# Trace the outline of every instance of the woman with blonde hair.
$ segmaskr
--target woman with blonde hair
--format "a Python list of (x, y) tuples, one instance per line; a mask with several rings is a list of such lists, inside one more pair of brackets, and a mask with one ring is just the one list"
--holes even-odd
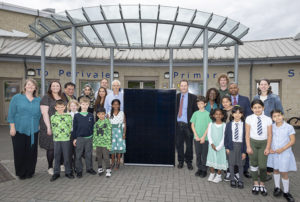
[(14, 95), (10, 102), (8, 116), (8, 120), (10, 127), (10, 134), (12, 138), (14, 157), (15, 171), (16, 175), (21, 179), (31, 178), (34, 174), (37, 160), (37, 146), (39, 127), (39, 122), (41, 114), (40, 109), (40, 97), (37, 97), (38, 86), (36, 81), (32, 79), (27, 79), (25, 82), (23, 91), (21, 93)]

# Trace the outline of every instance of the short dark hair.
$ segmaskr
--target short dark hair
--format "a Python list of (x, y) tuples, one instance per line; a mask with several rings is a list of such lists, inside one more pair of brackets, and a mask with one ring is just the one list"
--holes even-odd
[(182, 79), (181, 81), (180, 79), (179, 86), (182, 82), (186, 82), (188, 86), (189, 84), (188, 80), (184, 79)]
[(66, 106), (66, 102), (65, 104), (64, 100), (60, 99), (58, 100), (56, 100), (55, 105), (55, 106), (59, 105), (63, 105)]
[(200, 95), (199, 97), (198, 95), (196, 102), (199, 103), (197, 102), (202, 102), (207, 103), (206, 100), (206, 98), (205, 97)]
[(64, 88), (67, 88), (69, 86), (74, 86), (72, 87), (76, 88), (76, 85), (75, 84), (71, 82), (67, 82), (64, 86)]
[(232, 109), (232, 113), (230, 115), (230, 121), (233, 121), (234, 119), (233, 115), (232, 114), (236, 113), (238, 110), (242, 115), (241, 120), (244, 122), (245, 121), (244, 112), (243, 108), (238, 105), (235, 105)]
[(223, 110), (219, 108), (215, 108), (217, 109), (212, 109), (210, 112), (210, 117), (213, 123), (214, 122), (217, 120), (212, 116), (218, 111), (219, 111), (223, 114), (223, 118), (221, 120), (222, 122), (226, 122), (227, 117), (227, 113)]
[(223, 100), (223, 99), (227, 99), (231, 102), (229, 103), (233, 102), (231, 101), (231, 97), (227, 95), (226, 95), (222, 97), (221, 100), (221, 105)]
[(279, 109), (276, 109), (272, 110), (270, 114), (271, 114), (271, 118), (272, 117), (274, 113), (281, 113), (279, 114), (283, 115), (283, 112)]
[(254, 99), (251, 103), (251, 107), (252, 109), (254, 105), (257, 104), (262, 105), (260, 106), (264, 107), (264, 103), (259, 99)]
[(96, 112), (97, 114), (102, 112), (106, 113), (106, 111), (104, 107), (101, 107), (97, 108)]

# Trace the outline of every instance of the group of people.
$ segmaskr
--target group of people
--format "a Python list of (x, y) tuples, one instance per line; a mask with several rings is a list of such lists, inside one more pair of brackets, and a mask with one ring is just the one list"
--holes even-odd
[[(222, 170), (225, 174), (224, 181), (229, 181), (232, 188), (244, 189), (244, 183), (243, 176), (253, 179), (252, 194), (267, 196), (268, 192), (265, 186), (265, 182), (271, 179), (273, 172), (274, 184), (273, 196), (278, 197), (282, 195), (288, 201), (294, 201), (293, 196), (289, 192), (289, 183), (288, 172), (297, 170), (295, 158), (291, 147), (295, 142), (295, 131), (293, 127), (284, 121), (284, 114), (280, 98), (272, 92), (269, 80), (265, 79), (260, 80), (258, 86), (258, 93), (251, 103), (248, 97), (240, 95), (237, 83), (229, 83), (229, 78), (225, 74), (218, 77), (218, 84), (221, 89), (211, 88), (207, 90), (206, 97), (194, 95), (188, 92), (188, 80), (180, 80), (180, 92), (177, 96), (177, 111), (176, 144), (178, 164), (177, 167), (181, 170), (186, 162), (188, 170), (193, 170), (192, 159), (193, 161), (193, 141), (195, 147), (197, 171), (195, 175), (203, 178), (207, 176), (209, 169), (209, 173), (208, 181), (218, 183), (222, 181)], [(283, 190), (280, 187), (280, 176), (282, 180)], [(248, 172), (249, 166), (251, 173)], [(184, 152), (184, 143), (186, 149)]]
[[(234, 83), (229, 83), (228, 75), (221, 75), (218, 79), (219, 89), (210, 87), (205, 96), (197, 96), (188, 92), (188, 80), (180, 80), (180, 91), (177, 95), (176, 149), (179, 169), (183, 168), (185, 161), (189, 170), (193, 170), (193, 142), (195, 147), (197, 171), (195, 175), (204, 178), (210, 172), (208, 181), (218, 183), (222, 181), (222, 171), (225, 171), (224, 181), (230, 181), (230, 187), (244, 188), (243, 176), (253, 179), (252, 193), (256, 195), (260, 193), (265, 197), (268, 193), (265, 187), (265, 182), (273, 175), (275, 185), (273, 196), (283, 195), (289, 201), (295, 201), (289, 191), (289, 183), (288, 172), (297, 170), (294, 156), (291, 147), (295, 142), (295, 133), (294, 128), (284, 121), (282, 104), (278, 96), (272, 93), (270, 83), (266, 78), (259, 81), (258, 92), (251, 103), (248, 97), (240, 95), (238, 85)], [(126, 133), (126, 119), (123, 110), (123, 93), (120, 89), (121, 83), (117, 80), (112, 81), (112, 90), (108, 89), (108, 79), (101, 80), (98, 92), (94, 95), (93, 90), (89, 84), (85, 85), (81, 95), (78, 99), (74, 96), (75, 84), (69, 82), (65, 84), (63, 93), (60, 81), (51, 81), (46, 95), (41, 98), (37, 96), (38, 87), (36, 81), (32, 79), (27, 79), (23, 91), (13, 97), (10, 103), (8, 117), (13, 144), (16, 175), (21, 179), (31, 178), (34, 174), (37, 160), (37, 145), (46, 150), (48, 165), (48, 172), (51, 176), (50, 182), (60, 177), (60, 172), (64, 171), (66, 176), (72, 180), (74, 171), (77, 177), (81, 178), (83, 174), (82, 158), (85, 158), (86, 172), (93, 175), (97, 174), (93, 167), (92, 154), (93, 148), (96, 149), (99, 176), (103, 174), (102, 159), (105, 163), (106, 176), (110, 177), (112, 168), (118, 169), (120, 165), (120, 159), (126, 151), (125, 137)], [(280, 188), (280, 176), (282, 178), (283, 192)], [(250, 167), (251, 174), (247, 171)]]
[(102, 161), (105, 160), (106, 176), (110, 177), (112, 168), (119, 169), (122, 155), (126, 152), (125, 136), (126, 132), (126, 122), (125, 115), (123, 111), (123, 94), (120, 90), (121, 83), (117, 80), (112, 81), (112, 90), (108, 89), (108, 80), (104, 79), (100, 81), (100, 87), (95, 98), (92, 89), (90, 85), (85, 85), (82, 94), (78, 99), (74, 96), (75, 84), (69, 82), (65, 84), (63, 93), (60, 81), (54, 81), (50, 83), (47, 93), (41, 98), (37, 96), (38, 87), (37, 82), (33, 79), (27, 79), (22, 92), (13, 96), (9, 106), (8, 121), (10, 124), (10, 134), (12, 137), (16, 175), (21, 179), (31, 178), (34, 174), (37, 161), (37, 145), (46, 150), (46, 154), (48, 163), (48, 172), (51, 176), (50, 182), (60, 177), (60, 172), (64, 171), (67, 178), (74, 179), (74, 171), (79, 179), (83, 174), (83, 169), (82, 158), (85, 159), (86, 172), (93, 175), (97, 174), (93, 167), (92, 153), (93, 148), (96, 150), (98, 165), (98, 175), (102, 175), (105, 170), (102, 166)]

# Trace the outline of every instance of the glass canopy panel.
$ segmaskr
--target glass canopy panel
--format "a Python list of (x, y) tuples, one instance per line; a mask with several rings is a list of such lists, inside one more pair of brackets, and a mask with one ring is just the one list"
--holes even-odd
[[(66, 35), (64, 31), (60, 31), (60, 32), (55, 33), (62, 39), (68, 42), (71, 42), (71, 38)], [(65, 31), (68, 32), (71, 34), (71, 29), (69, 29), (67, 30)]]
[(91, 27), (92, 26), (84, 26), (83, 28), (83, 32), (88, 38), (91, 42), (97, 45), (102, 44), (100, 40), (99, 40), (97, 36)]
[(110, 26), (113, 34), (118, 45), (127, 45), (128, 47), (127, 39), (126, 37), (124, 28), (122, 23), (111, 23)]
[(202, 33), (195, 44), (195, 46), (203, 46), (203, 34), (205, 33)]
[(177, 21), (181, 22), (185, 22), (190, 23), (195, 11), (190, 9), (184, 9), (180, 8), (179, 11), (177, 19)]
[(239, 24), (239, 26), (237, 30), (233, 32), (233, 35), (236, 37), (238, 37), (248, 29), (247, 27), (241, 24)]
[(195, 28), (191, 27), (188, 32), (184, 40), (182, 45), (184, 46), (191, 45), (192, 45), (193, 42), (198, 35), (202, 30), (202, 29)]
[(214, 14), (211, 21), (210, 22), (208, 26), (209, 27), (217, 29), (225, 19), (224, 17), (220, 16)]
[(89, 8), (84, 8), (84, 9), (86, 12), (88, 16), (91, 21), (96, 21), (103, 20), (103, 16), (101, 14), (100, 7), (87, 7)]
[(221, 34), (216, 34), (212, 40), (211, 39), (210, 44), (216, 44), (225, 36)]
[(227, 44), (233, 44), (234, 42), (234, 40), (230, 38), (227, 38), (222, 44), (222, 45)]
[(157, 19), (158, 11), (158, 6), (147, 6), (141, 5), (141, 18), (144, 19)]
[[(60, 28), (50, 19), (48, 18), (39, 18), (39, 21), (43, 24), (47, 26), (50, 30), (55, 30)], [(41, 27), (43, 26), (41, 25), (40, 25)]]
[(132, 6), (121, 6), (123, 15), (124, 20), (125, 19), (139, 19), (139, 7), (135, 5), (130, 5)]
[(68, 19), (66, 16), (66, 13), (65, 12), (61, 12), (57, 14), (53, 14), (52, 16), (63, 26), (65, 26), (72, 25), (72, 24)]
[(146, 46), (152, 46), (154, 45), (154, 41), (155, 35), (156, 24), (147, 23), (143, 23), (142, 25), (142, 29), (143, 45)]
[(160, 12), (159, 19), (162, 20), (166, 20), (173, 21), (175, 18), (175, 16), (177, 8), (171, 7), (161, 6), (160, 8)]
[(88, 44), (86, 40), (85, 39), (78, 30), (79, 30), (83, 31), (83, 27), (78, 27), (76, 30), (77, 42), (78, 44), (87, 45)]
[(113, 44), (114, 42), (108, 29), (106, 25), (102, 24), (98, 24), (100, 25), (95, 25), (95, 28), (106, 45), (107, 44)]
[(46, 34), (49, 32), (47, 30), (42, 27), (42, 26), (38, 24), (38, 25), (33, 24), (32, 27), (33, 27), (39, 32), (42, 34)]
[(228, 18), (226, 23), (221, 30), (225, 32), (228, 32), (234, 28), (238, 22), (235, 21), (230, 19), (229, 20)]
[(77, 23), (82, 23), (87, 22), (87, 21), (83, 14), (82, 9), (78, 9), (69, 11), (68, 12), (76, 24)]
[(157, 34), (156, 45), (159, 46), (166, 46), (168, 41), (169, 36), (171, 31), (172, 25), (164, 24), (159, 24), (158, 27)]
[(195, 19), (194, 18), (193, 24), (204, 25), (205, 25), (211, 15), (212, 14), (200, 11), (197, 11), (197, 13)]
[(175, 25), (174, 27), (170, 41), (170, 43), (168, 43), (172, 46), (173, 45), (179, 45), (181, 40), (182, 39), (187, 27), (185, 26), (181, 26)]
[(102, 7), (104, 12), (104, 13), (106, 17), (106, 19), (110, 20), (111, 19), (121, 19), (120, 13), (119, 6), (104, 6)]
[(141, 26), (137, 23), (125, 23), (130, 43), (130, 45), (135, 46), (140, 46), (141, 44), (140, 27)]
[(50, 42), (51, 43), (59, 43), (58, 39), (55, 38), (54, 35), (50, 35), (46, 37), (45, 36), (45, 40)]
[(209, 31), (208, 32), (208, 39), (210, 39), (210, 38), (214, 33), (215, 32)]

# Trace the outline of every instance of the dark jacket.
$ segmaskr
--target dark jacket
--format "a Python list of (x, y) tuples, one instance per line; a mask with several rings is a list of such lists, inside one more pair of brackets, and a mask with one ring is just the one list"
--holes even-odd
[[(187, 118), (188, 124), (191, 130), (191, 125), (190, 121), (192, 116), (194, 112), (198, 110), (197, 105), (197, 101), (196, 103), (197, 96), (193, 94), (189, 93), (188, 92), (188, 97), (187, 114)], [(176, 105), (176, 120), (179, 112), (180, 99), (181, 93), (179, 93), (177, 94)]]
[[(226, 124), (225, 134), (225, 138), (224, 141), (225, 149), (233, 150), (232, 132), (232, 121), (231, 121)], [(241, 153), (246, 153), (246, 148), (245, 131), (245, 121), (243, 124), (243, 136), (242, 140), (243, 138)]]
[(93, 114), (89, 113), (85, 116), (79, 113), (78, 113), (74, 115), (73, 126), (72, 138), (75, 139), (78, 137), (87, 137), (93, 135), (94, 118)]
[(238, 97), (239, 95), (238, 100), (238, 105), (243, 108), (244, 112), (244, 114), (245, 118), (250, 115), (254, 113), (252, 112), (251, 108), (249, 98), (245, 96), (243, 96), (239, 94)]
[[(280, 99), (278, 95), (274, 94), (273, 95), (272, 93), (267, 95), (267, 99), (264, 102), (264, 114), (269, 117), (271, 117), (271, 111), (275, 109), (279, 109), (280, 110), (284, 113), (282, 105)], [(256, 95), (253, 99), (253, 100), (258, 99), (260, 99), (260, 95)]]

